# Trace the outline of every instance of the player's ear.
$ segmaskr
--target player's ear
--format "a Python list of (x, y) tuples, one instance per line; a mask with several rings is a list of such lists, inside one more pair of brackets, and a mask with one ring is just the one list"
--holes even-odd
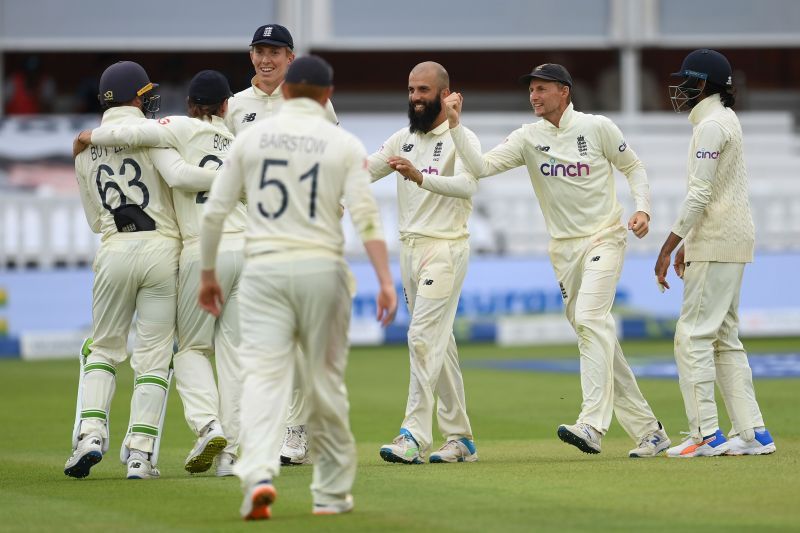
[(287, 48), (286, 47), (288, 62), (290, 63), (295, 59), (295, 55), (293, 51), (291, 49)]
[(443, 88), (440, 92), (440, 99), (444, 100), (445, 98), (451, 94), (451, 90), (448, 88)]

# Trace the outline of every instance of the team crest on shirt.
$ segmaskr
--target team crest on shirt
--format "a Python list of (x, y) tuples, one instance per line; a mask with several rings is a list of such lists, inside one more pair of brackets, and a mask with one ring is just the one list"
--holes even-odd
[(587, 156), (588, 152), (588, 148), (587, 143), (583, 135), (579, 135), (576, 140), (578, 151), (580, 156), (583, 157)]
[(442, 153), (443, 141), (442, 143), (441, 141), (436, 143), (433, 153), (433, 161), (439, 161)]

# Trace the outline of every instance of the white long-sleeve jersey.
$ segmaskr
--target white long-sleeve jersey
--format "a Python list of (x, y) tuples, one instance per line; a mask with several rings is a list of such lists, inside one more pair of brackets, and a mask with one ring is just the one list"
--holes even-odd
[[(468, 238), (467, 223), (472, 210), (471, 197), (477, 187), (477, 182), (465, 168), (461, 160), (457, 158), (453, 140), (448, 133), (448, 123), (444, 122), (429, 132), (423, 133), (419, 132), (411, 133), (407, 127), (394, 133), (376, 152), (369, 156), (369, 170), (374, 182), (394, 172), (387, 162), (390, 157), (399, 156), (408, 159), (425, 176), (422, 189), (397, 172), (398, 224), (401, 240), (414, 236), (423, 236), (446, 239)], [(480, 155), (481, 148), (479, 140), (470, 130), (463, 128), (467, 144)], [(425, 184), (429, 178), (437, 178), (440, 185), (439, 194), (426, 190)], [(462, 183), (466, 188), (458, 186)], [(450, 183), (456, 184), (449, 188)]]
[[(126, 144), (133, 146), (153, 147), (149, 153), (157, 168), (173, 189), (173, 200), (175, 212), (182, 237), (186, 244), (195, 243), (199, 237), (203, 208), (210, 186), (217, 174), (216, 170), (222, 165), (233, 140), (233, 136), (226, 127), (222, 118), (215, 116), (205, 120), (184, 116), (170, 116), (155, 120), (150, 120), (131, 126), (125, 124), (102, 126), (92, 131), (92, 142), (104, 145)], [(226, 220), (224, 231), (228, 233), (243, 232), (246, 226), (246, 207), (240, 202)]]
[[(277, 113), (285, 101), (281, 89), (281, 84), (271, 93), (266, 93), (256, 86), (254, 77), (251, 82), (251, 86), (235, 94), (228, 102), (228, 111), (225, 118), (226, 125), (233, 134), (238, 136), (243, 131), (257, 122), (270, 117)], [(325, 108), (326, 117), (334, 124), (338, 124), (338, 118), (329, 99)]]
[[(119, 145), (105, 146), (91, 145), (76, 157), (75, 166), (81, 198), (88, 224), (93, 231), (101, 234), (103, 241), (119, 233), (114, 220), (113, 211), (123, 205), (138, 205), (155, 222), (156, 232), (167, 237), (180, 238), (170, 189), (156, 168), (146, 148), (140, 148), (121, 143)], [(139, 108), (129, 106), (122, 106), (105, 110), (100, 125), (114, 127), (123, 125), (137, 126), (148, 122)]]
[(271, 253), (291, 253), (295, 256), (342, 256), (344, 240), (339, 213), (341, 197), (345, 198), (352, 219), (362, 241), (384, 239), (377, 204), (369, 188), (370, 178), (366, 168), (366, 151), (361, 142), (352, 135), (327, 120), (324, 107), (311, 99), (297, 98), (286, 102), (276, 116), (260, 122), (242, 133), (234, 143), (220, 175), (213, 183), (206, 206), (201, 234), (201, 254), (203, 269), (214, 268), (217, 245), (224, 218), (245, 191), (248, 205), (248, 221), (245, 252), (248, 257)]
[(671, 231), (686, 241), (685, 261), (749, 262), (753, 260), (755, 232), (749, 202), (746, 167), (743, 152), (743, 139), (741, 126), (735, 112), (722, 104), (719, 95), (712, 95), (699, 102), (688, 116), (694, 127), (689, 153), (688, 166), (688, 192), (678, 218)]
[[(541, 207), (547, 228), (553, 239), (565, 239), (590, 236), (604, 229), (620, 223), (623, 211), (616, 194), (612, 165), (625, 175), (629, 183), (637, 212), (650, 213), (649, 188), (645, 169), (633, 150), (627, 145), (619, 128), (607, 117), (576, 112), (571, 103), (564, 112), (557, 127), (546, 120), (524, 125), (510, 134), (505, 142), (483, 155), (472, 148), (461, 124), (450, 130), (458, 152), (471, 173), (479, 177), (486, 177), (525, 165)], [(441, 185), (434, 179), (426, 186), (433, 190)]]

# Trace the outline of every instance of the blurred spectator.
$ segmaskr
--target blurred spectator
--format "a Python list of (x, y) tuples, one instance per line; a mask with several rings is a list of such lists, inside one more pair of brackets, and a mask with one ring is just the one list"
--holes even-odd
[(56, 93), (55, 83), (52, 77), (41, 71), (39, 56), (30, 56), (25, 60), (23, 69), (11, 73), (5, 86), (5, 113), (11, 115), (29, 115), (49, 112)]

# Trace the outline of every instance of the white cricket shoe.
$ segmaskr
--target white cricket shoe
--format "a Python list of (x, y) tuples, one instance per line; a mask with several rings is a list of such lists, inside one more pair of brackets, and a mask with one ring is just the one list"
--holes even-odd
[(306, 430), (304, 425), (287, 427), (286, 432), (280, 453), (280, 460), (283, 465), (296, 465), (311, 464), (312, 462), (308, 452), (308, 446)]
[(422, 464), (423, 462), (417, 442), (408, 430), (401, 428), (400, 434), (389, 444), (383, 445), (380, 450), (380, 455), (384, 460), (388, 462), (410, 464)]
[(238, 459), (235, 455), (228, 452), (221, 452), (216, 459), (217, 464), (216, 467), (216, 476), (219, 477), (234, 476), (233, 467)]
[(158, 469), (151, 464), (150, 458), (150, 454), (137, 450), (131, 449), (127, 464), (127, 479), (148, 479), (161, 477)]
[(271, 506), (277, 497), (277, 493), (270, 480), (262, 480), (252, 486), (250, 490), (245, 494), (240, 510), (240, 514), (244, 520), (265, 520), (271, 518)]
[(102, 438), (96, 434), (88, 434), (79, 440), (76, 448), (65, 464), (64, 471), (65, 475), (76, 478), (86, 478), (90, 473), (91, 467), (100, 462), (103, 456), (102, 451)]
[(638, 447), (629, 451), (629, 457), (635, 458), (654, 457), (665, 451), (670, 447), (671, 441), (668, 437), (661, 423), (658, 421), (658, 429), (645, 434), (640, 441)]
[(354, 503), (352, 495), (348, 494), (344, 499), (334, 503), (314, 503), (312, 510), (313, 515), (331, 515), (347, 513), (352, 511), (354, 507)]
[(745, 441), (739, 434), (728, 441), (729, 446), (726, 455), (762, 455), (771, 454), (776, 451), (776, 447), (772, 438), (768, 430), (764, 429), (763, 431), (756, 431), (754, 439), (750, 441)]
[(226, 447), (228, 442), (223, 433), (217, 421), (212, 421), (202, 430), (193, 448), (188, 455), (183, 468), (190, 473), (199, 473), (207, 471), (212, 466), (214, 458)]
[(468, 462), (474, 462), (478, 460), (478, 456), (476, 448), (473, 441), (464, 437), (457, 440), (449, 440), (441, 447), (437, 451), (430, 455), (429, 461), (432, 463), (445, 463)]
[(557, 432), (558, 437), (564, 442), (574, 446), (586, 453), (591, 454), (599, 454), (601, 451), (601, 434), (588, 424), (582, 423), (577, 423), (574, 425), (568, 425), (564, 424), (559, 426)]
[(728, 441), (718, 428), (714, 434), (706, 437), (699, 443), (695, 443), (691, 437), (687, 439), (680, 444), (667, 450), (666, 457), (678, 457), (682, 458), (703, 457), (719, 456), (725, 454), (728, 450)]

